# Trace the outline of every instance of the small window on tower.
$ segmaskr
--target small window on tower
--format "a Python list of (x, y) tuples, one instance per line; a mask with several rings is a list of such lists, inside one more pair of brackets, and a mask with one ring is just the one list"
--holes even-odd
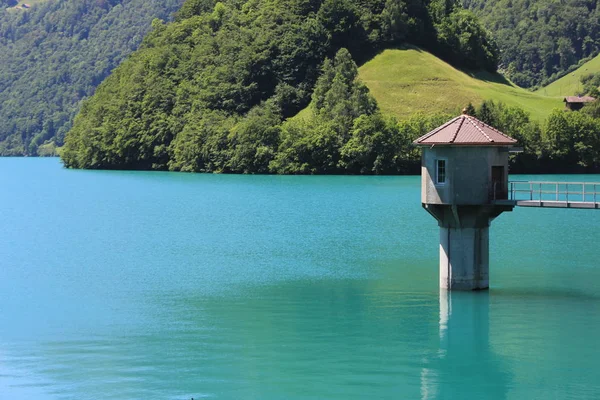
[(437, 159), (439, 160), (436, 160), (436, 184), (445, 184), (446, 182), (446, 160), (441, 159)]

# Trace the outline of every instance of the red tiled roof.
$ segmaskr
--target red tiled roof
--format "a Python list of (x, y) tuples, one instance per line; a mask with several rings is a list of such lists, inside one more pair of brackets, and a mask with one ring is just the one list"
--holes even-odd
[(580, 96), (582, 97), (576, 96), (569, 96), (564, 98), (564, 102), (571, 103), (584, 103), (591, 102), (595, 101), (595, 98), (590, 96)]
[(451, 120), (412, 142), (418, 145), (466, 145), (489, 146), (510, 146), (515, 145), (517, 141), (494, 128), (469, 115), (463, 114)]

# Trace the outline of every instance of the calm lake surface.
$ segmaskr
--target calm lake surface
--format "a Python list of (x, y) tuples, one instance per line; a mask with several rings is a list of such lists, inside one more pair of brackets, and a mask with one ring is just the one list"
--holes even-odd
[[(57, 159), (0, 159), (0, 399), (427, 399), (600, 399), (600, 210), (519, 209), (502, 215), (491, 224), (490, 292), (440, 294), (438, 287), (438, 226), (420, 206), (420, 177), (294, 177), (65, 170)], [(600, 176), (537, 176), (541, 179), (600, 181)]]

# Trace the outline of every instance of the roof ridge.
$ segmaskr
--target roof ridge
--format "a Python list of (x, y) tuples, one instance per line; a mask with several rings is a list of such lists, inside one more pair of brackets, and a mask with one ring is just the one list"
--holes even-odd
[(461, 121), (456, 130), (452, 138), (449, 142), (452, 143), (455, 141), (458, 134), (464, 123), (466, 115), (462, 115), (458, 118), (461, 118)]
[[(486, 137), (489, 142), (494, 142), (494, 140), (489, 137), (471, 118), (470, 116), (467, 116), (467, 118), (472, 125), (482, 134)], [(483, 124), (481, 121), (477, 120), (479, 122), (480, 122)], [(473, 118), (474, 119), (476, 120), (477, 119)]]
[(425, 140), (432, 136), (444, 128), (445, 128), (455, 122), (460, 116), (454, 118), (442, 125), (434, 129), (428, 133), (414, 140), (414, 142), (420, 142)]

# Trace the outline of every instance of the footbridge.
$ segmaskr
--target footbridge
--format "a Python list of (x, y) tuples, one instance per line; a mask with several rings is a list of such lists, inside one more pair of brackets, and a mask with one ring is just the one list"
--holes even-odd
[(492, 203), (498, 205), (528, 207), (594, 209), (600, 209), (600, 182), (562, 182), (540, 181), (508, 181), (508, 190), (499, 190), (495, 187), (492, 191)]

